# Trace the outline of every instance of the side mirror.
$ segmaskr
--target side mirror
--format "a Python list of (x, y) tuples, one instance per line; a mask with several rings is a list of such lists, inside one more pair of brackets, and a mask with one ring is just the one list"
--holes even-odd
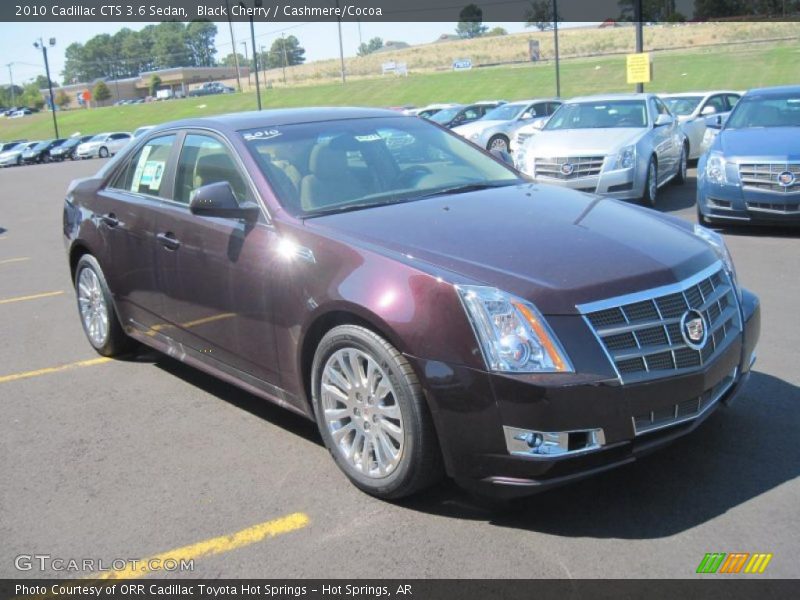
[(536, 120), (532, 125), (533, 128), (542, 130), (547, 123), (549, 119), (547, 118), (543, 118)]
[(250, 202), (240, 204), (237, 200), (231, 185), (226, 181), (222, 181), (202, 186), (192, 192), (189, 205), (191, 213), (200, 216), (230, 218), (253, 218), (258, 214), (259, 208), (257, 204)]
[(499, 160), (512, 167), (514, 167), (514, 161), (510, 154), (506, 151), (498, 149), (490, 149), (490, 154)]
[(664, 114), (659, 114), (656, 119), (655, 124), (656, 127), (664, 126), (666, 125), (670, 125), (674, 122), (674, 118), (672, 116)]
[(705, 106), (701, 111), (700, 115), (705, 116), (707, 116), (712, 115), (717, 113), (716, 108), (713, 106)]
[(723, 119), (722, 115), (718, 115), (717, 117), (706, 124), (706, 127), (716, 129), (721, 129), (723, 124)]

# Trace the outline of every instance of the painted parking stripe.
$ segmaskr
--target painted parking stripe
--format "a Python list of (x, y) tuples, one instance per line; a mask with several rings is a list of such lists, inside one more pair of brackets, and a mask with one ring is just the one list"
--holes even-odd
[(105, 357), (100, 357), (92, 359), (66, 364), (54, 367), (50, 367), (29, 371), (0, 376), (0, 384), (30, 378), (51, 374), (78, 368), (89, 367), (104, 364), (112, 361), (112, 359)]
[(24, 296), (15, 297), (0, 299), (0, 305), (44, 298), (56, 296), (64, 294), (63, 289), (58, 291), (46, 292), (42, 293)]
[(139, 561), (124, 569), (105, 572), (90, 579), (126, 579), (143, 577), (153, 572), (161, 570), (165, 562), (174, 561), (180, 562), (225, 553), (257, 543), (261, 541), (304, 528), (309, 524), (310, 520), (306, 513), (298, 512), (280, 518), (264, 522), (227, 535), (220, 536), (157, 554)]
[(0, 265), (4, 265), (9, 264), (22, 262), (30, 260), (30, 257), (18, 257), (20, 258), (16, 258), (0, 260)]

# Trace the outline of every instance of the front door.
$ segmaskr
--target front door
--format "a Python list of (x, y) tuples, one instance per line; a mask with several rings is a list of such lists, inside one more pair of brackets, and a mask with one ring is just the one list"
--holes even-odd
[(173, 201), (165, 202), (155, 219), (158, 242), (158, 275), (163, 295), (165, 325), (164, 334), (198, 353), (211, 363), (222, 364), (277, 386), (279, 382), (272, 321), (271, 269), (274, 265), (268, 250), (275, 244), (277, 235), (263, 214), (252, 220), (196, 216), (189, 211), (189, 202), (192, 191), (201, 186), (221, 181), (229, 181), (239, 201), (255, 201), (254, 192), (235, 156), (224, 140), (207, 133), (186, 133), (176, 167)]

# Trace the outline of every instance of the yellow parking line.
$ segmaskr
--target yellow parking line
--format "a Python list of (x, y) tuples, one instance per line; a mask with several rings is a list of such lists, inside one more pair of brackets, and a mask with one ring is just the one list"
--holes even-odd
[(4, 383), (60, 372), (76, 368), (88, 367), (103, 364), (110, 362), (112, 359), (105, 357), (91, 359), (67, 364), (54, 367), (50, 367), (31, 371), (23, 372), (0, 376), (0, 383)]
[(27, 261), (30, 260), (30, 257), (19, 257), (21, 258), (16, 258), (0, 260), (0, 265), (8, 264)]
[(126, 579), (143, 577), (152, 572), (161, 570), (165, 562), (169, 565), (173, 560), (178, 563), (202, 557), (216, 555), (254, 544), (267, 538), (271, 538), (303, 528), (309, 524), (310, 518), (304, 513), (298, 512), (277, 519), (264, 522), (230, 534), (217, 537), (157, 554), (153, 556), (140, 560), (124, 569), (105, 572), (90, 579)]
[(58, 291), (55, 291), (25, 296), (8, 298), (4, 299), (0, 299), (0, 304), (6, 304), (49, 297), (60, 295), (65, 293), (62, 289)]

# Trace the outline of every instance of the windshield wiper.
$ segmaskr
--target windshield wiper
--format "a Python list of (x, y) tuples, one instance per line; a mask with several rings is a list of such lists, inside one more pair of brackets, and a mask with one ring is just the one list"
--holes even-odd
[(450, 195), (473, 192), (493, 188), (505, 187), (519, 184), (522, 181), (510, 181), (508, 182), (476, 182), (449, 187), (431, 192), (431, 193), (420, 196), (420, 198), (428, 198), (445, 195)]

